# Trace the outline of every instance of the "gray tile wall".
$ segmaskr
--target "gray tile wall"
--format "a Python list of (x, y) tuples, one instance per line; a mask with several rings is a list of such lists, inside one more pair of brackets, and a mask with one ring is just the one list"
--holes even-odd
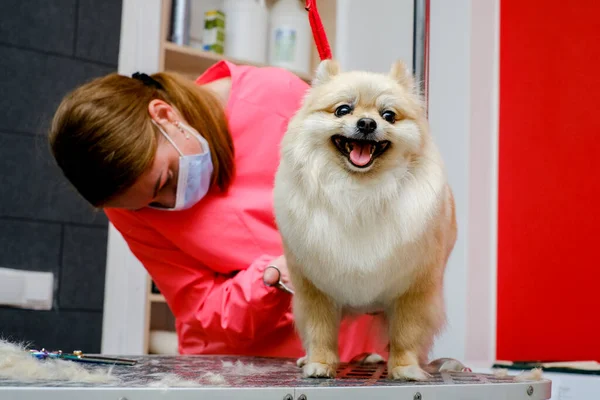
[(0, 267), (53, 272), (55, 276), (54, 305), (52, 311), (34, 311), (0, 306), (0, 337), (18, 341), (27, 341), (37, 346), (68, 351), (78, 349), (87, 352), (100, 352), (106, 257), (107, 221), (105, 215), (92, 209), (73, 191), (51, 159), (46, 139), (49, 122), (62, 96), (76, 86), (88, 80), (117, 70), (121, 17), (121, 0), (3, 0), (0, 16), (0, 130), (0, 262)]

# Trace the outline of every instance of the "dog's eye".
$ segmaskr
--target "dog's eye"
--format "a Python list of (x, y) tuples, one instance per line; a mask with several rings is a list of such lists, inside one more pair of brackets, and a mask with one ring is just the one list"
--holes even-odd
[(339, 106), (335, 111), (335, 116), (337, 117), (341, 117), (350, 113), (351, 113), (352, 109), (350, 106), (346, 105), (341, 105), (343, 106)]
[(388, 122), (392, 124), (396, 122), (396, 115), (394, 112), (390, 111), (386, 111), (382, 113), (382, 117)]

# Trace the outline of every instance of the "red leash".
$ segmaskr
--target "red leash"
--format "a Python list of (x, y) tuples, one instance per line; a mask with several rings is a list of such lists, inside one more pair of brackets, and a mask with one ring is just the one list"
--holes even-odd
[(317, 49), (321, 60), (330, 59), (332, 58), (332, 54), (324, 27), (321, 20), (317, 7), (316, 0), (306, 0), (306, 6), (305, 8), (308, 13), (311, 28)]

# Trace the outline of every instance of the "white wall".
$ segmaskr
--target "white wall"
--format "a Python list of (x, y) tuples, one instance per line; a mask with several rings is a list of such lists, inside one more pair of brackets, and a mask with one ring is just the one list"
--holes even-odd
[(434, 348), (434, 357), (453, 357), (465, 360), (489, 361), (495, 359), (496, 299), (495, 279), (496, 275), (496, 211), (497, 72), (498, 0), (431, 0), (430, 30), (429, 113), (432, 132), (445, 160), (449, 178), (456, 198), (459, 233), (455, 250), (449, 261), (446, 277), (445, 295), (447, 303), (449, 324), (445, 333)]
[(468, 239), (469, 238), (467, 273), (468, 284), (467, 297), (467, 339), (466, 358), (470, 360), (493, 360), (496, 356), (496, 332), (497, 220), (498, 131), (499, 63), (499, 0), (472, 0), (471, 41), (470, 131), (469, 208)]
[(388, 72), (393, 62), (400, 59), (408, 65), (412, 65), (413, 53), (413, 0), (337, 0), (336, 40), (334, 58), (338, 59), (343, 70), (357, 69), (378, 72)]
[(429, 114), (431, 130), (446, 163), (449, 181), (455, 195), (458, 238), (447, 267), (445, 289), (448, 314), (448, 327), (446, 333), (438, 342), (435, 348), (436, 357), (452, 357), (464, 360), (466, 337), (465, 333), (467, 304), (466, 299), (467, 264), (468, 258), (467, 231), (466, 227), (468, 223), (469, 158), (470, 64), (470, 0), (453, 0), (450, 5), (446, 0), (432, 0), (430, 14), (429, 108)]

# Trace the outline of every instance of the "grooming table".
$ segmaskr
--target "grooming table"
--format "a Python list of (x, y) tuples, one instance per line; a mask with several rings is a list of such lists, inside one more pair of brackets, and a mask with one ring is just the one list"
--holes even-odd
[[(429, 381), (416, 383), (394, 381), (387, 379), (386, 364), (369, 365), (341, 364), (336, 379), (310, 379), (301, 377), (301, 370), (295, 364), (295, 360), (248, 357), (198, 356), (151, 356), (125, 357), (138, 361), (134, 366), (112, 366), (112, 374), (119, 381), (111, 383), (21, 382), (0, 379), (0, 399), (39, 400), (80, 400), (156, 400), (160, 399), (187, 400), (197, 399), (308, 400), (329, 400), (333, 399), (354, 400), (465, 400), (546, 400), (551, 398), (551, 382), (547, 380), (531, 382), (517, 382), (510, 376), (500, 378), (486, 374), (458, 372), (436, 374)], [(187, 381), (187, 387), (162, 386), (156, 385), (166, 374), (174, 374)], [(82, 364), (87, 368), (107, 368), (106, 365)]]

